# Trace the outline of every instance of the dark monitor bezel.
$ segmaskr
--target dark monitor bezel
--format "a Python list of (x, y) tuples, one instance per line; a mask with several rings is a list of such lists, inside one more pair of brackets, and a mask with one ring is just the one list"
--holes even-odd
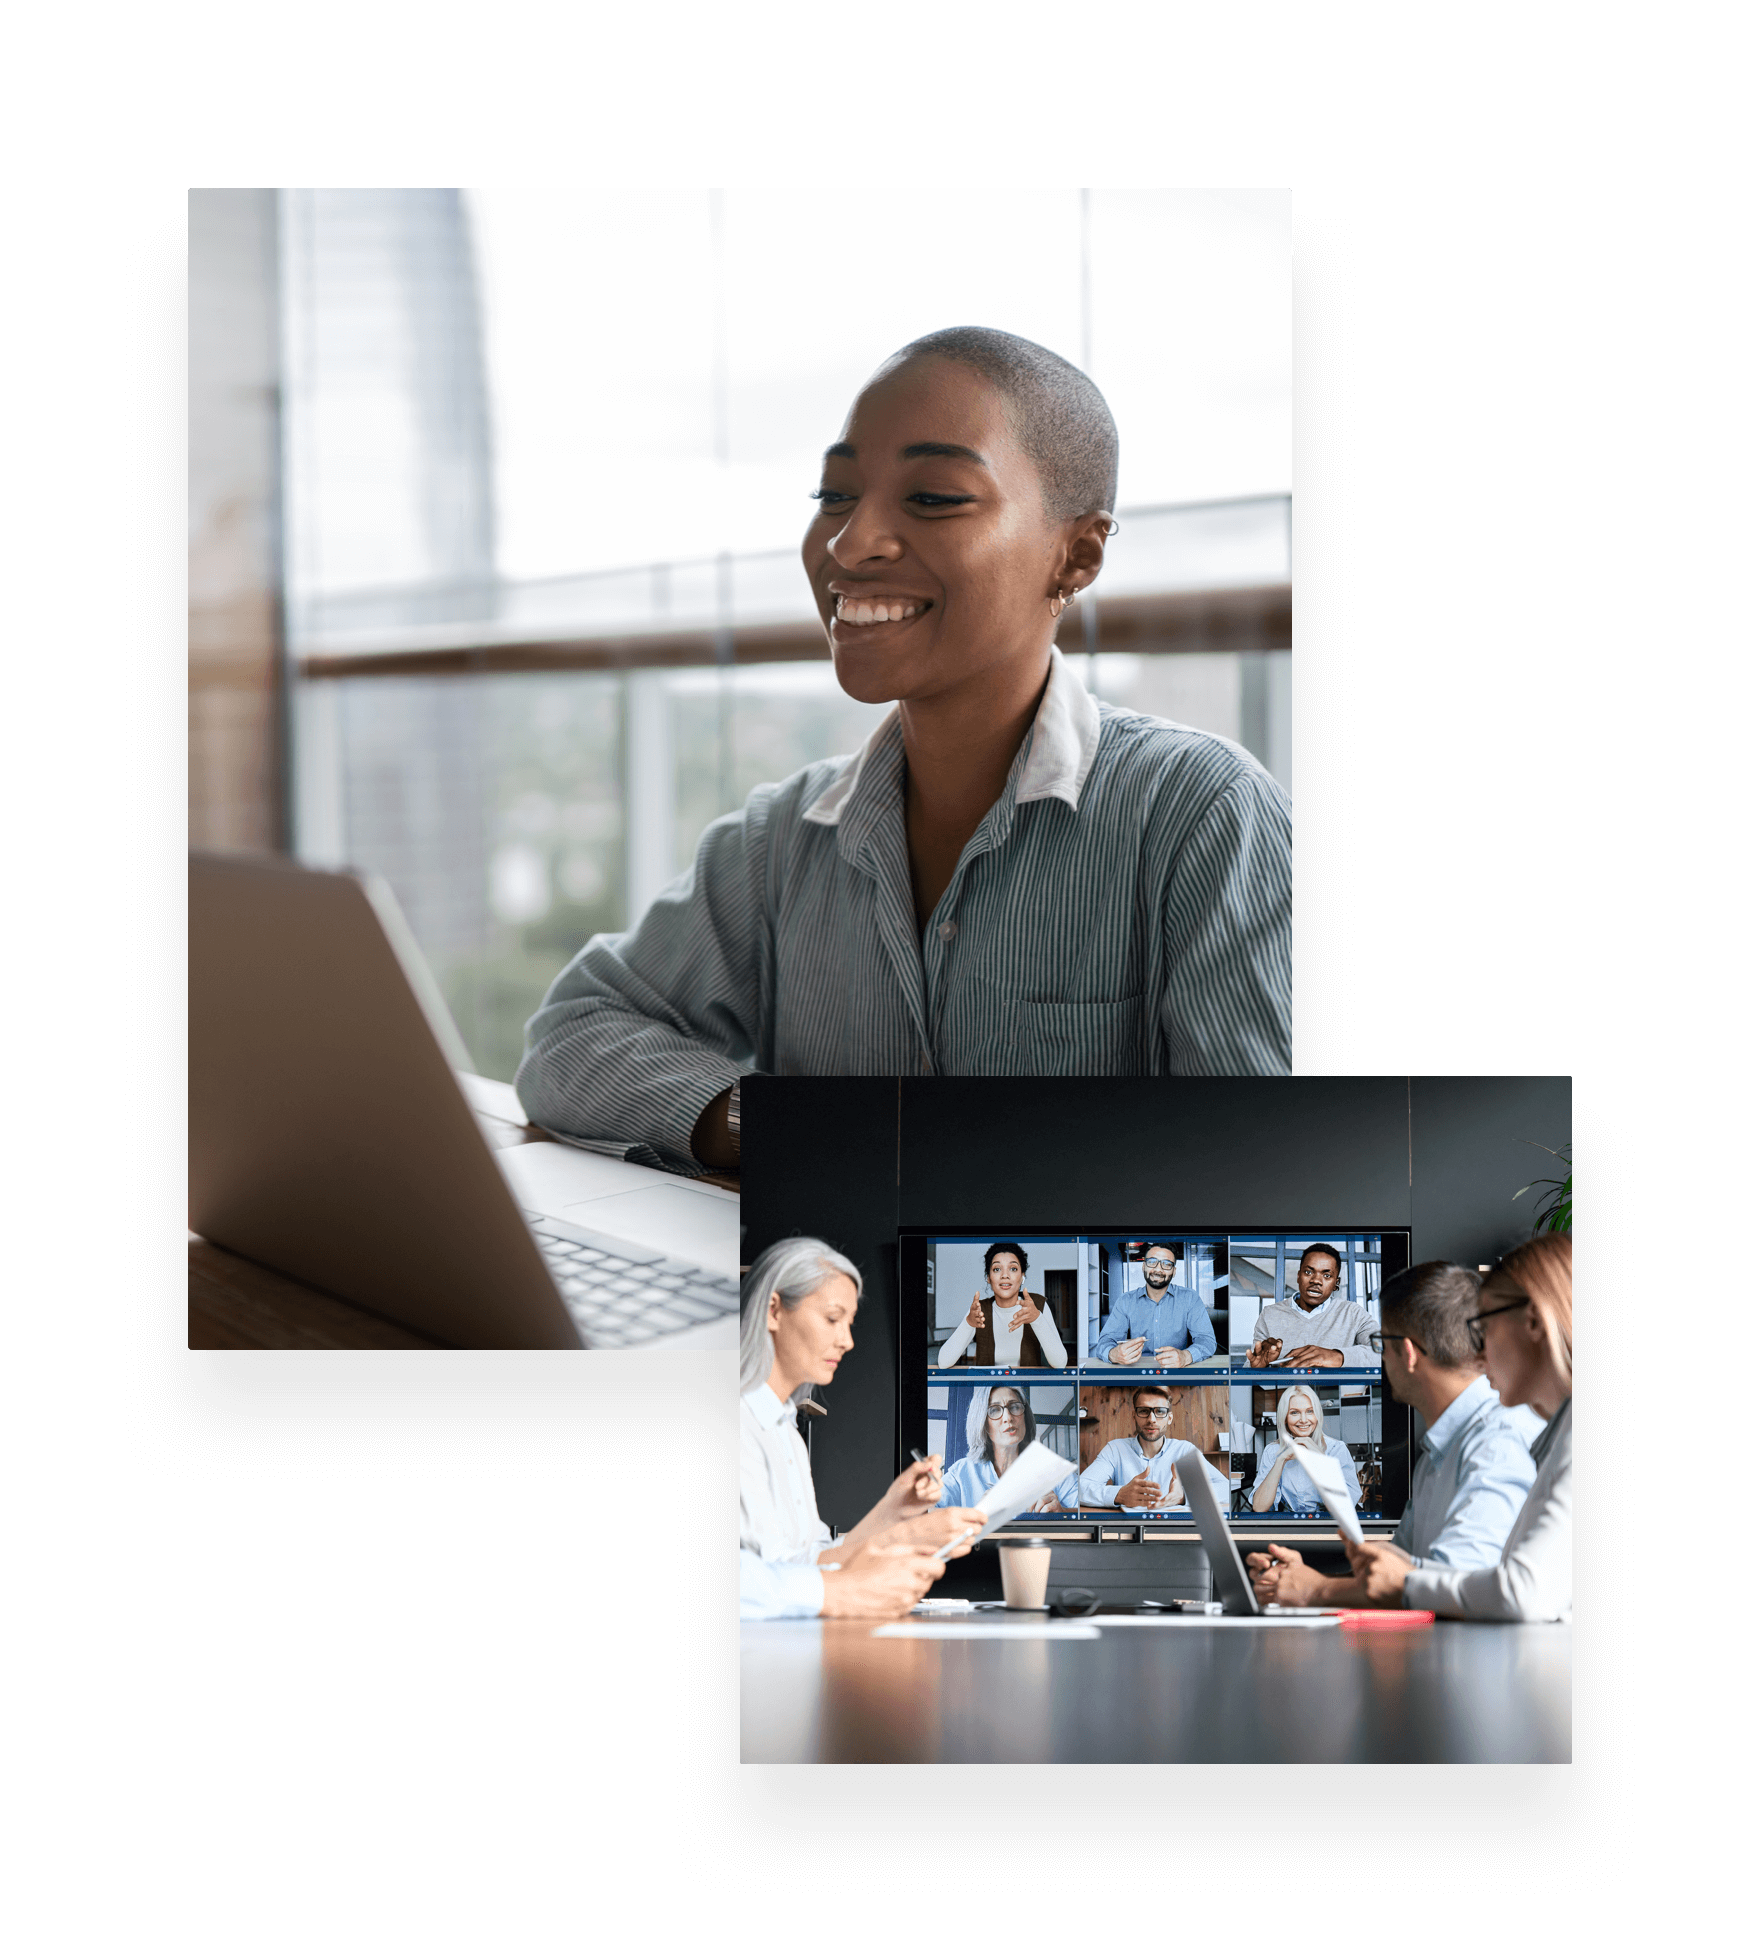
[[(1376, 1235), (1382, 1240), (1382, 1284), (1412, 1264), (1410, 1226), (1341, 1221), (1335, 1213), (1322, 1223), (1293, 1220), (1212, 1223), (1193, 1218), (1151, 1226), (1139, 1219), (1116, 1224), (1088, 1220), (1074, 1225), (1039, 1218), (986, 1224), (901, 1227), (898, 1232), (897, 1392), (894, 1472), (902, 1470), (913, 1448), (926, 1451), (928, 1430), (927, 1380), (920, 1381), (928, 1326), (928, 1243), (941, 1239), (1138, 1238), (1164, 1231), (1179, 1239), (1228, 1239), (1257, 1235), (1325, 1234)], [(1413, 1435), (1410, 1407), (1396, 1402), (1382, 1384), (1382, 1511), (1395, 1518), (1409, 1501)], [(1204, 1381), (1240, 1372), (1203, 1371)], [(1267, 1514), (1255, 1524), (1276, 1524), (1275, 1515)]]

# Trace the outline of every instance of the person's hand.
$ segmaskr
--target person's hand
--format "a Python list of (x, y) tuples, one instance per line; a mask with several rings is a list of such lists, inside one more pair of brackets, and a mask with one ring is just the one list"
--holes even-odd
[(1413, 1562), (1409, 1555), (1385, 1540), (1366, 1540), (1361, 1546), (1345, 1538), (1345, 1549), (1354, 1573), (1363, 1583), (1368, 1603), (1380, 1606), (1399, 1606), (1403, 1604), (1405, 1580)]
[(944, 1564), (930, 1552), (906, 1545), (873, 1543), (861, 1549), (837, 1571), (823, 1572), (823, 1618), (895, 1618), (908, 1613), (944, 1571)]
[(1033, 1511), (1052, 1512), (1061, 1511), (1063, 1507), (1054, 1492), (1047, 1492), (1030, 1507)]
[(942, 1494), (941, 1455), (937, 1452), (920, 1463), (914, 1460), (894, 1480), (881, 1501), (881, 1509), (894, 1518), (907, 1517), (935, 1506)]
[(980, 1329), (985, 1325), (984, 1296), (980, 1293), (974, 1295), (972, 1303), (965, 1318), (966, 1324)]
[(1157, 1501), (1157, 1509), (1167, 1509), (1182, 1505), (1185, 1500), (1184, 1488), (1176, 1473), (1170, 1477), (1169, 1487)]
[(1272, 1366), (1277, 1363), (1282, 1347), (1281, 1338), (1267, 1338), (1253, 1345), (1249, 1353), (1249, 1366), (1256, 1368)]
[(1301, 1554), (1288, 1546), (1270, 1546), (1266, 1552), (1248, 1552), (1247, 1565), (1253, 1574), (1253, 1594), (1261, 1606), (1310, 1606), (1326, 1580), (1301, 1559)]
[(1117, 1344), (1109, 1353), (1109, 1360), (1117, 1364), (1135, 1363), (1140, 1357), (1146, 1344), (1146, 1337), (1137, 1337)]
[(1155, 1361), (1162, 1366), (1187, 1366), (1192, 1360), (1189, 1350), (1176, 1348), (1171, 1346), (1163, 1346), (1155, 1351)]
[(1291, 1351), (1283, 1360), (1285, 1366), (1320, 1367), (1342, 1366), (1344, 1359), (1342, 1351), (1321, 1347), (1317, 1345), (1304, 1344)]
[(1119, 1488), (1114, 1502), (1119, 1506), (1132, 1507), (1146, 1507), (1155, 1505), (1162, 1495), (1159, 1487), (1151, 1478), (1150, 1471), (1146, 1468)]
[(971, 1539), (986, 1524), (986, 1515), (979, 1509), (963, 1507), (942, 1507), (901, 1519), (873, 1536), (862, 1549), (868, 1550), (881, 1545), (939, 1552), (944, 1546), (952, 1546), (948, 1557), (964, 1556), (972, 1550)]
[(1010, 1329), (1034, 1322), (1042, 1311), (1023, 1291), (1020, 1303), (1011, 1317), (1009, 1323)]

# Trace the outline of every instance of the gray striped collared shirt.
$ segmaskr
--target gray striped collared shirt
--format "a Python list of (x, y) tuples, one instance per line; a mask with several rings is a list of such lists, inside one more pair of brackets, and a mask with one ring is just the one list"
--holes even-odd
[(917, 930), (903, 820), (904, 745), (895, 711), (855, 756), (814, 763), (706, 828), (692, 869), (669, 885), (630, 934), (594, 937), (559, 975), (530, 1024), (516, 1087), (536, 1123), (596, 1147), (695, 1171), (688, 1141), (699, 1113), (746, 1068), (786, 1075), (1281, 1075), (1290, 1069), (1290, 807), (1280, 787), (1238, 746), (1219, 737), (1097, 703), (1057, 651), (1041, 706), (997, 800), (966, 845), (926, 929)]

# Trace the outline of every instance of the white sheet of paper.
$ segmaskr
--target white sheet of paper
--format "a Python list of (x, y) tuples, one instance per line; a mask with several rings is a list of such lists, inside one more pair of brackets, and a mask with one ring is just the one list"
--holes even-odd
[[(1073, 1472), (1073, 1464), (1036, 1440), (1025, 1447), (1015, 1461), (982, 1498), (977, 1508), (985, 1513), (986, 1523), (972, 1540), (972, 1544), (1012, 1520)], [(945, 1559), (952, 1547), (944, 1547), (937, 1556)]]
[(1042, 1621), (1014, 1624), (945, 1620), (913, 1620), (875, 1628), (871, 1637), (946, 1639), (1043, 1639), (1088, 1640), (1102, 1637), (1098, 1627), (1078, 1622)]
[(1304, 1448), (1296, 1451), (1296, 1460), (1313, 1482), (1328, 1510), (1346, 1536), (1354, 1543), (1363, 1544), (1364, 1537), (1344, 1476), (1337, 1462), (1329, 1456)]

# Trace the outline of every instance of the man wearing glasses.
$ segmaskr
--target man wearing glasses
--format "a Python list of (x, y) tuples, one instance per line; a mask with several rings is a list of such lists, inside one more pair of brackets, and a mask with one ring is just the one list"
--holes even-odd
[[(1528, 1447), (1537, 1418), (1505, 1408), (1480, 1366), (1481, 1332), (1475, 1329), (1480, 1284), (1472, 1271), (1444, 1262), (1428, 1262), (1406, 1270), (1387, 1283), (1380, 1296), (1382, 1328), (1371, 1337), (1390, 1394), (1414, 1408), (1425, 1425), (1412, 1477), (1411, 1498), (1389, 1545), (1415, 1567), (1471, 1570), (1496, 1564), (1537, 1471)], [(1276, 1546), (1247, 1558), (1261, 1602), (1355, 1606), (1369, 1605), (1364, 1578), (1326, 1579), (1305, 1565), (1296, 1551)]]
[(1230, 1492), (1227, 1482), (1194, 1445), (1166, 1434), (1172, 1412), (1170, 1396), (1161, 1386), (1145, 1384), (1131, 1393), (1136, 1437), (1115, 1439), (1106, 1444), (1079, 1478), (1081, 1505), (1163, 1510), (1183, 1505), (1185, 1494), (1176, 1472), (1177, 1459), (1186, 1453), (1199, 1457), (1224, 1509)]
[(1116, 1364), (1154, 1363), (1163, 1366), (1186, 1366), (1214, 1356), (1217, 1344), (1204, 1298), (1193, 1288), (1171, 1286), (1181, 1251), (1180, 1242), (1150, 1242), (1142, 1264), (1145, 1288), (1129, 1291), (1111, 1308), (1090, 1354)]

